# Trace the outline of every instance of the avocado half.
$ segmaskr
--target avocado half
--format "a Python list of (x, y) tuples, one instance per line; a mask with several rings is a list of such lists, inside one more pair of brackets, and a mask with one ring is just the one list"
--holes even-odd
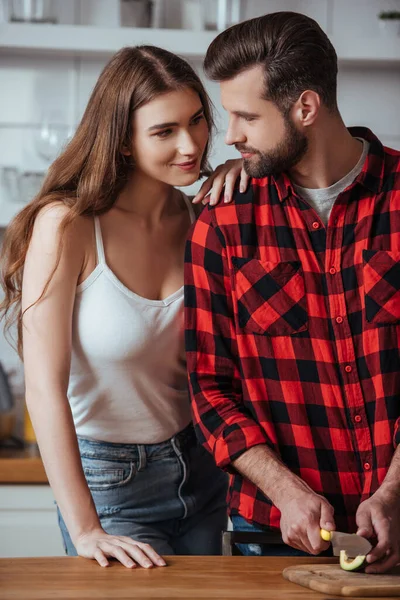
[(349, 558), (345, 550), (340, 550), (340, 566), (343, 570), (348, 571), (355, 571), (359, 570), (364, 566), (366, 557), (365, 555), (360, 555), (354, 558)]

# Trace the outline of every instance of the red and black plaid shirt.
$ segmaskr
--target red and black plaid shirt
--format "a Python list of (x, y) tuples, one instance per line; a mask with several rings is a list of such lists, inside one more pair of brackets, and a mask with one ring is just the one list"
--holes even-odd
[[(187, 242), (185, 274), (186, 346), (194, 421), (199, 440), (214, 455), (217, 465), (228, 470), (232, 461), (254, 445), (268, 444), (291, 470), (334, 505), (337, 528), (346, 531), (355, 530), (355, 514), (360, 502), (375, 492), (385, 477), (400, 436), (398, 429), (400, 418), (400, 153), (384, 147), (367, 128), (351, 128), (351, 134), (370, 141), (369, 153), (361, 173), (336, 200), (326, 228), (314, 210), (294, 192), (288, 177), (253, 179), (247, 193), (235, 195), (235, 203), (203, 210)], [(231, 512), (264, 526), (279, 527), (280, 513), (257, 487), (231, 468), (229, 499)]]

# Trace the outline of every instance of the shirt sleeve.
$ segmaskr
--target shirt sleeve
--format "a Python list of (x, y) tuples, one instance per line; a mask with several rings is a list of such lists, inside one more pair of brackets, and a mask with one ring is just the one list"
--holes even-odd
[(224, 239), (220, 229), (213, 223), (212, 210), (205, 208), (193, 228), (187, 242), (185, 256), (185, 337), (189, 382), (194, 423), (199, 440), (208, 451), (213, 454), (217, 465), (231, 471), (230, 464), (244, 452), (253, 446), (268, 443), (266, 433), (253, 418), (243, 403), (242, 390), (232, 297), (231, 281)]

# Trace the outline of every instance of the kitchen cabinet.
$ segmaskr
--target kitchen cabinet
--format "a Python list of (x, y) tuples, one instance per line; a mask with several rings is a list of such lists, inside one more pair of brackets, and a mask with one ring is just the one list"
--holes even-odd
[(53, 495), (40, 457), (32, 454), (27, 450), (20, 450), (9, 448), (1, 448), (0, 453), (0, 557), (20, 557), (61, 556), (65, 554), (61, 535), (58, 526), (56, 508)]
[(62, 540), (57, 521), (57, 513), (52, 492), (49, 485), (44, 484), (16, 485), (2, 485), (0, 487), (0, 557), (26, 557), (61, 556), (65, 554)]

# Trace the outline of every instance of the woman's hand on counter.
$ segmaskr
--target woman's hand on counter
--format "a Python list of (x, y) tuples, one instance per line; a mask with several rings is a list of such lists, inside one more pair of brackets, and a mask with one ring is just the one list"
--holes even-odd
[(154, 566), (166, 566), (164, 559), (148, 544), (135, 541), (129, 537), (125, 536), (108, 535), (104, 530), (100, 529), (80, 536), (75, 543), (75, 547), (79, 556), (97, 560), (100, 566), (105, 567), (109, 564), (107, 557), (112, 557), (116, 559), (128, 568), (133, 568), (138, 565), (146, 568), (150, 568)]

